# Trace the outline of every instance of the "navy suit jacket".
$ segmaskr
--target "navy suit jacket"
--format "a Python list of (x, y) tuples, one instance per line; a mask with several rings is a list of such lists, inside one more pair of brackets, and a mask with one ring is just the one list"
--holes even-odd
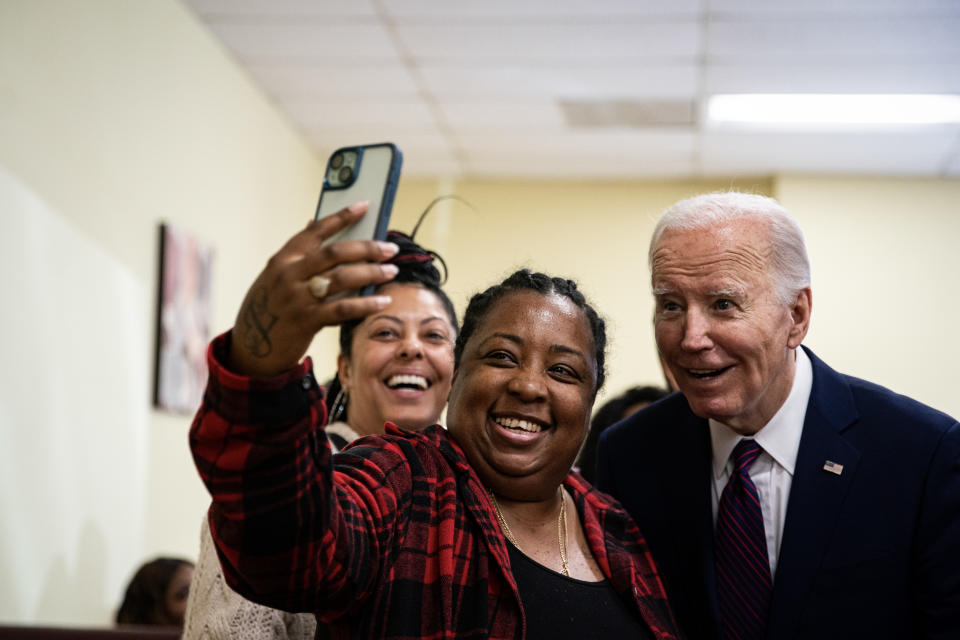
[[(767, 637), (773, 639), (853, 639), (960, 638), (960, 426), (953, 418), (874, 384), (837, 373), (807, 350), (813, 365), (813, 383), (799, 448), (774, 582)], [(666, 584), (668, 597), (680, 625), (691, 640), (720, 638), (713, 558), (712, 458), (708, 422), (693, 415), (683, 395), (677, 392), (604, 431), (598, 448), (597, 487), (619, 499), (639, 524)], [(827, 460), (844, 466), (840, 475), (823, 470)]]

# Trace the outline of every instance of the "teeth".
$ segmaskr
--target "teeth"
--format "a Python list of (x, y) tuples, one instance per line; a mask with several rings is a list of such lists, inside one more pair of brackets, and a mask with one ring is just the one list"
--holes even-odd
[(719, 375), (724, 372), (727, 368), (723, 368), (719, 369), (712, 369), (708, 370), (704, 369), (688, 369), (689, 374), (697, 378), (706, 378), (715, 376)]
[(536, 433), (541, 431), (542, 429), (540, 425), (524, 420), (513, 418), (502, 418), (497, 420), (497, 423), (504, 427), (512, 429), (519, 429), (528, 432)]
[(424, 377), (416, 375), (394, 375), (387, 380), (387, 385), (391, 388), (395, 388), (402, 385), (414, 386), (422, 390), (428, 389), (428, 385), (427, 381)]

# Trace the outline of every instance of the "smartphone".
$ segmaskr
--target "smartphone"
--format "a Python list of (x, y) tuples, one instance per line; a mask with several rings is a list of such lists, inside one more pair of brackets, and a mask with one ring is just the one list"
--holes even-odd
[(345, 147), (336, 150), (329, 158), (315, 217), (316, 221), (364, 199), (370, 203), (367, 213), (357, 222), (327, 239), (325, 243), (341, 240), (385, 240), (402, 164), (402, 152), (392, 143), (376, 144)]
[[(316, 220), (331, 215), (352, 204), (365, 200), (369, 202), (368, 210), (360, 220), (325, 240), (324, 244), (342, 240), (385, 240), (402, 164), (402, 154), (398, 147), (390, 142), (339, 148), (331, 154), (327, 164), (324, 180), (315, 216)], [(371, 295), (376, 287), (370, 285), (359, 291), (346, 291), (333, 297), (359, 295)]]

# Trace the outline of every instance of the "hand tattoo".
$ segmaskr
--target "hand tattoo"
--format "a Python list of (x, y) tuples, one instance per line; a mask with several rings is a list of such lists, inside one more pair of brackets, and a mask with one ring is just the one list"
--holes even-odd
[(279, 318), (268, 310), (268, 291), (266, 287), (262, 287), (252, 292), (241, 313), (241, 317), (245, 328), (243, 343), (249, 353), (258, 358), (265, 358), (272, 352), (272, 344), (270, 338), (270, 332), (277, 322)]

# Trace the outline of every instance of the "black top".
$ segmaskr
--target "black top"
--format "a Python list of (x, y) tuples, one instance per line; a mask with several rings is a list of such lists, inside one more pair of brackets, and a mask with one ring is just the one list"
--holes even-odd
[(571, 578), (550, 569), (529, 558), (512, 545), (508, 544), (511, 565), (523, 605), (527, 625), (526, 638), (533, 640), (548, 638), (552, 640), (573, 639), (629, 639), (652, 640), (653, 637), (638, 613), (619, 597), (608, 580), (589, 582)]

